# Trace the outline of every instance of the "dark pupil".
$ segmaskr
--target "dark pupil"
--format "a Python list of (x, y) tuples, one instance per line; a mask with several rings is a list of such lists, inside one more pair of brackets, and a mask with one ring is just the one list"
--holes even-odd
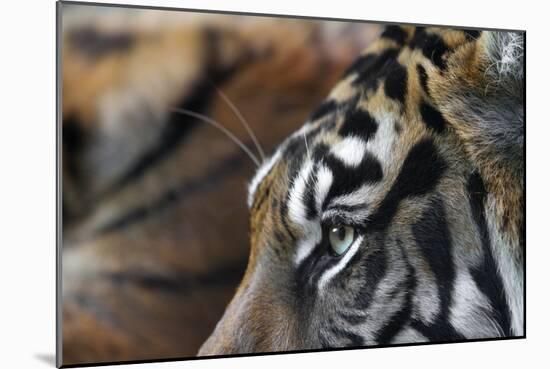
[(340, 241), (344, 240), (345, 236), (345, 228), (343, 227), (336, 227), (335, 229), (334, 227), (334, 232)]

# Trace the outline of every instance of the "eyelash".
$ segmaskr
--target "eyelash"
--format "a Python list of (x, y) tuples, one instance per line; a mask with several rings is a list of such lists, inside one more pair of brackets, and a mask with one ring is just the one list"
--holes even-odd
[(337, 214), (329, 216), (325, 218), (323, 217), (321, 221), (321, 225), (323, 232), (328, 229), (332, 226), (339, 225), (343, 225), (347, 226), (352, 227), (359, 233), (363, 233), (365, 228), (364, 224), (360, 224), (355, 220), (349, 216), (344, 213), (337, 213)]

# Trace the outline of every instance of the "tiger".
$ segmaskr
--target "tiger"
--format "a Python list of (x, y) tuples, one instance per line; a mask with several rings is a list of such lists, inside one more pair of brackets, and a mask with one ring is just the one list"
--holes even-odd
[(200, 120), (178, 113), (175, 109), (194, 111), (220, 123), (246, 145), (253, 144), (226, 101), (237, 107), (252, 128), (266, 153), (299, 127), (318, 102), (322, 100), (357, 54), (377, 36), (379, 25), (186, 12), (61, 3), (61, 22), (59, 36), (61, 79), (60, 165), (61, 179), (61, 274), (60, 348), (63, 365), (193, 357), (214, 328), (244, 274), (248, 256), (246, 189), (248, 180), (254, 173), (255, 163), (220, 131)]
[(524, 32), (388, 25), (373, 44), (366, 48), (300, 128), (286, 138), (263, 162), (250, 182), (247, 201), (250, 213), (250, 252), (245, 275), (219, 323), (197, 353), (203, 356), (311, 350), (420, 343), (434, 343), (525, 336), (524, 295), (525, 226), (524, 109)]

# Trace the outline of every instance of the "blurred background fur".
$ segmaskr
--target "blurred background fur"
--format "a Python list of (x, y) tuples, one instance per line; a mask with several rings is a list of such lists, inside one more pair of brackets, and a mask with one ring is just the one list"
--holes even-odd
[(63, 309), (62, 320), (63, 364), (139, 360), (193, 356), (215, 326), (245, 270), (248, 254), (248, 214), (246, 206), (246, 186), (256, 167), (246, 154), (220, 131), (196, 119), (174, 112), (177, 107), (207, 115), (223, 125), (253, 149), (252, 139), (216, 89), (222, 90), (247, 120), (267, 153), (302, 124), (357, 55), (378, 35), (379, 25), (352, 23), (68, 5), (62, 5), (62, 85), (62, 287)]

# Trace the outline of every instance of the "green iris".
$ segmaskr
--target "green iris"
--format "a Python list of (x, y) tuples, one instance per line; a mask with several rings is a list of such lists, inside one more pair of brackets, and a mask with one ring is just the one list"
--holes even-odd
[(336, 255), (341, 255), (345, 253), (349, 249), (353, 242), (355, 238), (355, 231), (353, 227), (339, 225), (330, 228), (329, 233), (329, 242), (332, 249)]

